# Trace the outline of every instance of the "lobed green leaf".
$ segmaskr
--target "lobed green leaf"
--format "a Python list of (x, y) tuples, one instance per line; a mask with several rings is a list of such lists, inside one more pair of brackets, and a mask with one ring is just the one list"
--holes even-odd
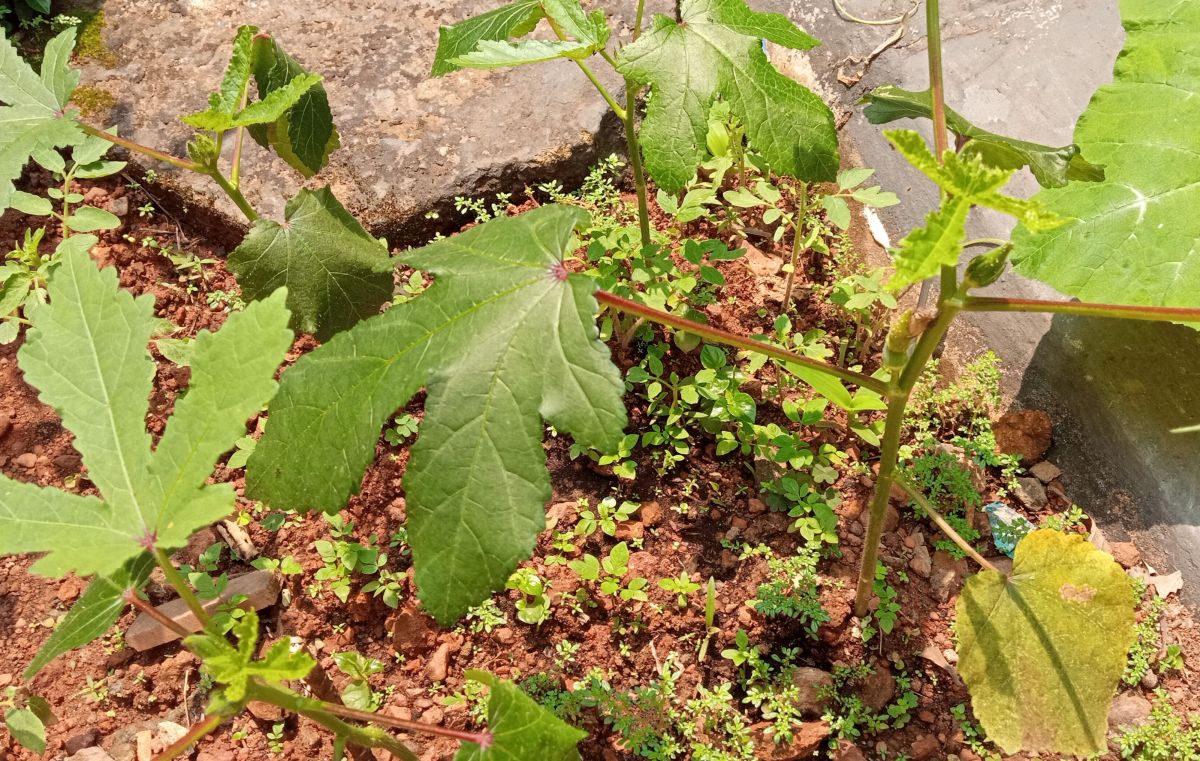
[(501, 41), (525, 35), (533, 29), (545, 14), (539, 0), (517, 0), (499, 8), (449, 26), (442, 26), (439, 31), (439, 42), (430, 76), (441, 76), (463, 68), (454, 61), (468, 55), (477, 49), (481, 41)]
[(502, 586), (519, 561), (528, 557), (544, 524), (544, 504), (552, 496), (542, 448), (543, 418), (584, 445), (610, 451), (619, 442), (625, 420), (620, 377), (597, 336), (593, 279), (567, 273), (560, 262), (587, 213), (574, 207), (549, 205), (515, 218), (500, 218), (401, 257), (403, 262), (437, 276), (434, 285), (420, 297), (361, 323), (303, 358), (284, 375), (280, 394), (270, 407), (270, 422), (248, 465), (247, 490), (252, 497), (279, 506), (337, 511), (358, 487), (384, 424), (422, 386), (427, 386), (426, 414), (405, 475), (409, 530), (419, 595), (426, 608), (446, 624)]
[(1184, 0), (1123, 0), (1120, 10), (1126, 33), (1125, 45), (1115, 64), (1114, 81), (1098, 89), (1077, 125), (1074, 140), (1090, 159), (1105, 165), (1105, 181), (1044, 190), (1035, 197), (1051, 211), (1072, 221), (1054, 230), (1037, 232), (1016, 231), (1013, 258), (1017, 271), (1042, 281), (1065, 294), (1085, 300), (1136, 305), (1194, 307), (1200, 304), (1200, 252), (1195, 245), (1200, 229), (1194, 210), (1200, 201), (1200, 135), (1194, 127), (1200, 118), (1200, 5)]
[(250, 610), (233, 625), (232, 632), (238, 641), (235, 648), (224, 636), (208, 633), (193, 635), (184, 640), (185, 645), (203, 661), (202, 668), (216, 682), (224, 686), (224, 699), (235, 705), (245, 700), (249, 681), (253, 678), (272, 683), (304, 678), (317, 663), (305, 651), (291, 652), (289, 640), (285, 639), (275, 643), (258, 661), (254, 659), (258, 638), (259, 620), (256, 611)]
[(581, 758), (576, 745), (587, 737), (587, 733), (570, 726), (532, 699), (517, 687), (486, 672), (470, 670), (466, 674), (466, 678), (489, 687), (487, 704), (488, 726), (493, 741), (487, 747), (474, 743), (464, 743), (455, 756), (454, 761), (527, 761), (534, 759), (549, 761), (570, 761)]

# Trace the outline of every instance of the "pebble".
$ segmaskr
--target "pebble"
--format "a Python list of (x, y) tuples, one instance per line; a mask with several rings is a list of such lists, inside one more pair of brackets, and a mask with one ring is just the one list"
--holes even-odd
[(909, 562), (909, 568), (915, 573), (923, 578), (929, 578), (932, 570), (932, 560), (927, 547), (922, 544), (914, 550), (913, 556)]
[(1149, 717), (1152, 707), (1148, 700), (1135, 693), (1127, 693), (1117, 696), (1112, 704), (1108, 716), (1109, 729), (1116, 729), (1123, 726), (1141, 724)]
[(1059, 467), (1048, 461), (1043, 461), (1036, 464), (1028, 470), (1031, 474), (1044, 484), (1048, 484), (1061, 476), (1062, 472)]
[(0, 411), (0, 438), (2, 438), (12, 429), (12, 424), (10, 419), (6, 412)]
[(924, 735), (913, 742), (910, 748), (910, 757), (915, 761), (925, 761), (932, 758), (938, 751), (940, 743), (936, 737), (932, 735)]
[(748, 509), (751, 514), (759, 514), (767, 512), (767, 505), (762, 500), (755, 498), (748, 499)]
[(1135, 545), (1131, 542), (1112, 542), (1109, 546), (1109, 551), (1113, 558), (1124, 568), (1131, 568), (1140, 564), (1140, 555)]
[(441, 682), (445, 680), (448, 672), (448, 659), (451, 645), (447, 642), (443, 642), (430, 658), (425, 667), (425, 672), (426, 676), (430, 681), (437, 682)]
[(1023, 477), (1017, 479), (1017, 486), (1014, 493), (1017, 499), (1026, 507), (1032, 510), (1040, 510), (1046, 507), (1048, 503), (1048, 499), (1043, 483), (1036, 478)]
[(35, 467), (37, 460), (37, 455), (32, 452), (26, 452), (14, 458), (13, 462), (19, 466), (27, 469), (31, 469)]
[(9, 673), (0, 674), (0, 688), (4, 687), (12, 683), (13, 679), (13, 675)]

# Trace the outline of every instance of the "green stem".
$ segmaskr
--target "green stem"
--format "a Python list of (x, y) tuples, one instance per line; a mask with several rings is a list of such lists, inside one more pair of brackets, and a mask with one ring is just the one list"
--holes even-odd
[(205, 167), (189, 160), (177, 157), (104, 131), (86, 124), (79, 124), (82, 131), (91, 136), (99, 137), (128, 150), (139, 153), (172, 165), (178, 168), (204, 174), (208, 173)]
[(160, 548), (155, 547), (152, 552), (157, 563), (162, 570), (168, 583), (172, 586), (205, 630), (215, 634), (219, 634), (212, 619), (204, 608), (201, 602), (189, 585), (176, 568), (166, 552)]
[(132, 588), (127, 590), (124, 595), (125, 601), (149, 617), (153, 619), (166, 629), (172, 631), (182, 639), (193, 634), (180, 624), (164, 614), (151, 604), (137, 596), (136, 592)]
[(636, 127), (637, 95), (640, 88), (627, 78), (626, 83), (626, 105), (624, 123), (625, 133), (630, 164), (637, 195), (639, 223), (642, 247), (650, 246), (652, 242), (648, 203), (648, 192), (639, 140)]
[(70, 237), (70, 230), (68, 224), (70, 203), (67, 199), (70, 192), (71, 176), (69, 172), (64, 175), (64, 179), (62, 191), (63, 193), (61, 223), (61, 235), (64, 241)]
[(962, 307), (967, 311), (1025, 312), (1056, 313), (1112, 318), (1120, 318), (1151, 321), (1200, 322), (1200, 308), (1137, 306), (1044, 300), (1015, 299), (992, 297), (967, 297)]
[(942, 45), (940, 25), (939, 0), (926, 0), (926, 15), (928, 50), (927, 54), (929, 69), (930, 91), (935, 150), (939, 160), (948, 148), (948, 143), (945, 112), (945, 96), (943, 72)]
[(755, 340), (747, 338), (648, 307), (599, 289), (594, 295), (598, 301), (623, 312), (636, 315), (652, 322), (690, 333), (715, 342), (758, 353), (779, 361), (801, 365), (885, 395), (890, 388), (877, 378), (829, 364)]
[(250, 204), (238, 188), (231, 184), (216, 167), (212, 167), (207, 173), (229, 197), (250, 222), (255, 222), (258, 218), (258, 214)]
[(638, 0), (636, 8), (635, 19), (632, 36), (634, 41), (638, 40), (642, 30), (644, 15), (645, 0)]
[[(344, 737), (349, 743), (363, 747), (371, 748), (376, 747), (385, 749), (403, 761), (419, 761), (418, 757), (407, 747), (386, 733), (374, 727), (359, 727), (343, 721), (324, 708), (322, 701), (313, 700), (254, 680), (247, 685), (247, 696), (252, 700), (256, 700), (287, 709), (306, 717), (329, 730), (339, 737)], [(379, 717), (373, 717), (373, 721)]]
[(492, 735), (488, 732), (470, 732), (452, 729), (440, 726), (357, 710), (345, 706), (323, 701), (317, 701), (322, 709), (332, 714), (345, 718), (386, 726), (408, 732), (422, 733), (454, 739), (486, 746), (492, 742)]
[(245, 131), (245, 127), (238, 127), (230, 176), (230, 184), (235, 188), (240, 188), (240, 166), (242, 155)]
[(971, 239), (963, 244), (963, 249), (978, 246), (988, 246), (999, 247), (1007, 245), (1011, 242), (1000, 238), (981, 238)]
[(945, 519), (932, 505), (926, 497), (912, 484), (902, 476), (895, 476), (895, 482), (901, 486), (909, 496), (914, 501), (926, 512), (936, 525), (970, 557), (984, 569), (1000, 572), (995, 566), (976, 551)]
[(794, 227), (794, 237), (791, 255), (791, 269), (788, 274), (780, 314), (785, 314), (790, 306), (799, 258), (800, 246), (804, 236), (804, 225), (807, 209), (807, 184), (801, 181), (798, 186), (798, 206), (796, 212), (796, 221)]
[(222, 716), (216, 714), (208, 716), (205, 720), (190, 727), (186, 734), (155, 757), (153, 761), (172, 761), (185, 753), (197, 742), (220, 727), (224, 720)]

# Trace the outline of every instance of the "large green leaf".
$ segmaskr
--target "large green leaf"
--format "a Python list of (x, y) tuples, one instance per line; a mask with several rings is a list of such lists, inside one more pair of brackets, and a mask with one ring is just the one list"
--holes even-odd
[(516, 1), (480, 15), (449, 26), (442, 26), (439, 31), (439, 42), (430, 76), (441, 76), (463, 68), (454, 61), (475, 51), (481, 41), (500, 41), (522, 36), (532, 30), (545, 15), (539, 0), (516, 0)]
[(202, 668), (214, 681), (224, 686), (224, 699), (235, 704), (244, 700), (251, 678), (273, 683), (305, 677), (316, 664), (312, 657), (304, 651), (291, 652), (290, 641), (286, 638), (277, 642), (258, 660), (253, 657), (257, 646), (259, 620), (256, 611), (250, 610), (233, 625), (232, 632), (238, 641), (236, 646), (231, 645), (225, 637), (207, 632), (187, 637), (184, 644), (203, 661)]
[[(990, 166), (1000, 169), (1018, 170), (1027, 166), (1042, 187), (1063, 187), (1070, 181), (1099, 181), (1104, 179), (1104, 168), (1093, 165), (1084, 159), (1077, 145), (1054, 147), (1029, 142), (993, 133), (978, 127), (947, 106), (945, 110), (947, 128), (965, 141), (963, 152), (978, 155)], [(903, 118), (931, 118), (930, 91), (907, 91), (892, 85), (883, 85), (865, 95), (861, 103), (867, 104), (864, 114), (872, 124), (888, 123)]]
[(619, 443), (625, 420), (620, 376), (597, 336), (593, 279), (568, 273), (561, 260), (588, 214), (574, 207), (550, 205), (515, 218), (501, 218), (400, 257), (403, 262), (436, 275), (435, 284), (420, 297), (363, 322), (303, 358), (283, 376), (281, 392), (271, 405), (269, 426), (249, 462), (247, 485), (249, 495), (277, 506), (338, 510), (359, 486), (384, 424), (422, 385), (428, 388), (426, 411), (405, 475), (409, 532), (420, 598), (438, 620), (449, 623), (503, 585), (519, 561), (528, 558), (544, 524), (544, 503), (552, 496), (542, 448), (543, 418), (581, 444), (607, 450)]
[(1106, 181), (1043, 191), (1036, 197), (1049, 209), (1073, 221), (1059, 229), (1037, 233), (1017, 231), (1013, 256), (1017, 270), (1083, 300), (1139, 305), (1194, 307), (1200, 305), (1200, 219), (1194, 212), (1200, 204), (1200, 58), (1200, 4), (1183, 0), (1122, 0), (1121, 11), (1126, 33), (1125, 47), (1116, 62), (1114, 82), (1100, 88), (1079, 120), (1074, 138), (1091, 160), (1105, 165)]
[(889, 283), (889, 288), (898, 289), (920, 281), (937, 273), (941, 267), (956, 265), (961, 254), (967, 216), (973, 206), (983, 206), (1015, 217), (1030, 227), (1046, 228), (1061, 224), (1062, 220), (1044, 212), (1037, 203), (1005, 196), (999, 192), (1014, 172), (988, 166), (978, 155), (961, 155), (949, 150), (945, 152), (940, 163), (918, 133), (908, 130), (894, 130), (884, 134), (907, 161), (924, 174), (942, 190), (941, 207), (927, 216), (925, 225), (914, 229), (901, 241), (899, 249), (893, 252), (895, 272)]
[[(511, 42), (503, 38), (479, 38), (471, 51), (450, 59), (449, 63), (458, 68), (488, 69), (523, 65), (565, 58), (585, 59), (604, 48), (611, 33), (602, 10), (589, 15), (583, 9), (579, 0), (539, 0), (540, 10), (564, 39), (556, 40), (523, 40)], [(517, 25), (510, 37), (520, 36), (531, 30), (533, 26)], [(465, 25), (475, 23), (477, 19), (461, 22)], [(521, 11), (516, 11), (510, 20), (518, 18)], [(534, 16), (534, 24), (541, 16)], [(505, 27), (495, 27), (499, 31)]]
[(567, 761), (581, 758), (576, 746), (588, 734), (565, 723), (533, 700), (513, 684), (481, 671), (467, 671), (466, 678), (488, 686), (488, 730), (492, 736), (492, 744), (486, 747), (473, 743), (465, 743), (454, 757), (454, 761)]
[(817, 95), (773, 69), (762, 48), (760, 38), (798, 50), (819, 44), (782, 15), (752, 12), (743, 0), (682, 0), (682, 24), (660, 14), (638, 41), (624, 47), (618, 57), (618, 70), (628, 78), (651, 86), (653, 94), (640, 132), (648, 170), (663, 190), (677, 193), (693, 178), (696, 168), (706, 154), (709, 107), (718, 95), (729, 103), (731, 112), (745, 125), (749, 139), (777, 172), (811, 181), (833, 181), (838, 167), (838, 144), (832, 112)]
[(46, 747), (45, 728), (41, 720), (33, 711), (27, 708), (9, 708), (4, 715), (4, 726), (12, 737), (23, 747), (39, 755), (44, 753)]
[(0, 213), (8, 207), (13, 189), (13, 181), (20, 176), (31, 155), (56, 148), (80, 144), (85, 137), (72, 116), (63, 113), (78, 81), (79, 73), (69, 67), (69, 55), (75, 40), (75, 30), (71, 27), (53, 38), (47, 45), (40, 75), (34, 72), (4, 35), (0, 33), (0, 104), (0, 153)]
[(288, 102), (292, 104), (269, 123), (252, 126), (249, 131), (259, 145), (271, 148), (287, 163), (306, 177), (312, 176), (327, 164), (330, 154), (340, 146), (340, 139), (334, 124), (327, 94), (319, 80), (310, 84), (312, 76), (272, 38), (260, 35), (255, 38), (253, 52), (253, 74), (261, 104)]
[(74, 235), (59, 252), (60, 263), (49, 280), (50, 303), (29, 309), (32, 326), (17, 358), (27, 381), (40, 390), (40, 400), (56, 408), (104, 501), (0, 478), (0, 553), (45, 552), (33, 567), (34, 572), (55, 576), (74, 570), (81, 575), (111, 575), (149, 547), (183, 547), (192, 531), (230, 512), (235, 495), (230, 485), (205, 485), (217, 457), (244, 433), (244, 422), (270, 398), (276, 386), (273, 376), (291, 342), (283, 293), (232, 316), (218, 334), (203, 332), (196, 337), (189, 393), (179, 401), (157, 450), (152, 450), (145, 423), (154, 367), (146, 346), (157, 325), (151, 297), (135, 298), (118, 287), (115, 269), (98, 270), (87, 253), (96, 238)]
[(1107, 714), (1134, 637), (1134, 597), (1131, 582), (1119, 565), (1080, 536), (1044, 529), (1031, 532), (1017, 545), (1011, 575), (986, 570), (968, 580), (957, 603), (958, 669), (971, 694), (973, 710), (990, 739), (1010, 754), (1021, 751), (1052, 752), (1085, 756), (1106, 750)]
[(363, 319), (378, 314), (380, 307), (392, 297), (394, 267), (385, 244), (371, 237), (325, 187), (316, 191), (302, 190), (286, 204), (284, 224), (260, 218), (241, 244), (229, 255), (228, 264), (248, 300), (261, 299), (283, 285), (288, 287), (288, 306), (292, 313), (293, 327), (314, 334), (323, 341)]
[(29, 681), (46, 665), (65, 652), (86, 645), (104, 634), (117, 620), (127, 605), (123, 596), (127, 589), (139, 589), (145, 584), (155, 566), (153, 558), (149, 553), (143, 553), (127, 563), (113, 575), (95, 578), (38, 651), (24, 673), (24, 678)]

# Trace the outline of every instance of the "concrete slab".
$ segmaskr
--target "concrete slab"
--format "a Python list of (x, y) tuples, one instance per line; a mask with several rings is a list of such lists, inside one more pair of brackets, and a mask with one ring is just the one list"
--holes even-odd
[[(111, 118), (134, 140), (184, 155), (191, 130), (177, 116), (205, 108), (207, 94), (219, 81), (228, 60), (230, 44), (239, 24), (252, 24), (273, 35), (290, 54), (315, 73), (322, 73), (342, 143), (327, 169), (305, 185), (331, 184), (337, 197), (373, 231), (400, 243), (420, 239), (439, 225), (424, 218), (428, 211), (441, 211), (443, 227), (452, 216), (453, 196), (493, 194), (553, 178), (580, 181), (589, 166), (624, 145), (620, 125), (574, 64), (564, 61), (495, 72), (468, 71), (428, 80), (440, 27), (497, 6), (493, 0), (341, 0), (335, 3), (312, 0), (102, 0), (107, 25), (101, 34), (111, 50), (111, 68), (92, 61), (85, 68), (84, 83), (102, 87), (116, 98)], [(248, 140), (243, 190), (261, 212), (281, 219), (284, 202), (302, 185), (298, 174)], [(240, 224), (240, 214), (209, 181), (170, 169), (159, 174), (197, 192), (191, 203), (202, 208), (212, 203), (228, 222)]]
[[(1200, 361), (1200, 333), (1176, 326), (1036, 315), (969, 315), (950, 337), (949, 351), (989, 346), (1002, 356), (1006, 367), (1005, 391), (1017, 407), (1046, 409), (1055, 420), (1055, 443), (1049, 457), (1063, 469), (1067, 494), (1114, 533), (1132, 532), (1156, 568), (1185, 572), (1184, 599), (1200, 605), (1200, 471), (1197, 467), (1197, 435), (1170, 435), (1171, 428), (1200, 422), (1200, 391), (1194, 383)], [(956, 0), (943, 4), (947, 99), (958, 110), (984, 128), (1046, 143), (1065, 144), (1093, 91), (1111, 78), (1112, 65), (1123, 41), (1116, 0), (1058, 0), (1047, 4), (1013, 0)], [(859, 85), (848, 90), (836, 81), (836, 65), (849, 55), (866, 55), (894, 30), (848, 23), (838, 17), (831, 4), (792, 1), (790, 14), (826, 44), (812, 53), (812, 68), (837, 106), (850, 113), (843, 136), (865, 165), (877, 168), (882, 186), (900, 193), (905, 203), (881, 215), (895, 238), (913, 226), (937, 203), (934, 187), (899, 158), (855, 104), (865, 89), (889, 82), (911, 89), (924, 89), (928, 83), (923, 13), (919, 11), (906, 38), (878, 58)], [(1059, 297), (1052, 289), (1011, 274), (991, 289), (995, 294), (1037, 298)], [(849, 12), (872, 18), (893, 17), (907, 8), (907, 0), (845, 0)], [(972, 236), (1006, 236), (1012, 224), (997, 215), (979, 214), (970, 221)], [(1033, 178), (1022, 172), (1009, 191), (1025, 196), (1037, 190)]]

